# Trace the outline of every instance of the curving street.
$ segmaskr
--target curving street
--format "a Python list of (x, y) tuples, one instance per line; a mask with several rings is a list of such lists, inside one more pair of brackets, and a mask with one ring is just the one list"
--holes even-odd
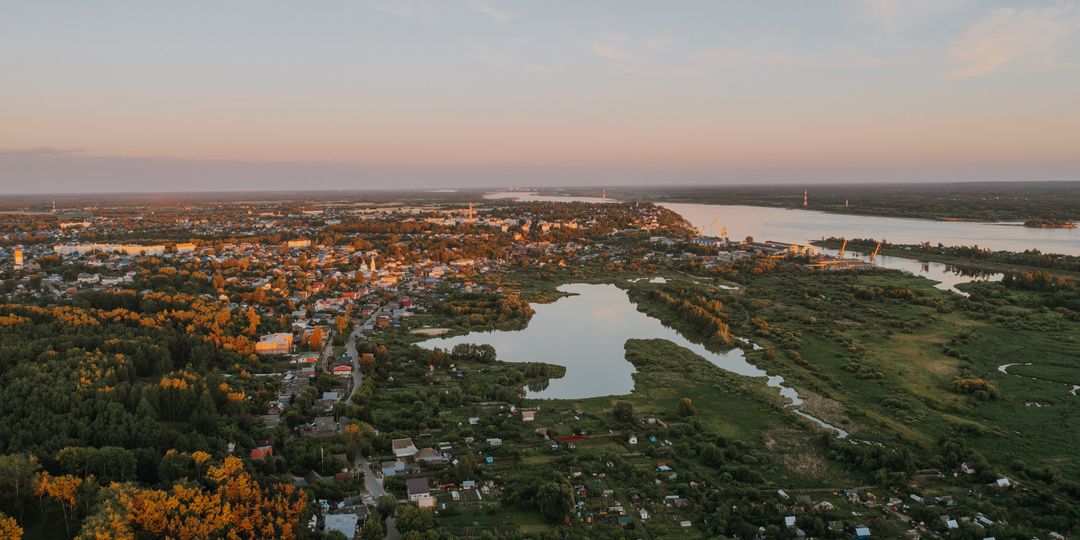
[[(360, 368), (358, 355), (355, 344), (362, 336), (362, 327), (375, 321), (377, 310), (371, 316), (362, 323), (358, 325), (348, 339), (346, 345), (346, 352), (352, 359), (353, 364), (352, 377), (352, 390), (346, 402), (351, 405), (353, 401), (353, 394), (360, 386), (362, 382), (362, 375)], [(366, 460), (361, 456), (357, 456), (354, 465), (358, 466), (365, 472), (365, 488), (376, 500), (387, 493), (383, 488), (381, 480), (376, 477)], [(386, 538), (390, 540), (396, 540), (400, 539), (400, 533), (396, 528), (394, 517), (390, 516), (386, 520), (384, 526), (386, 533)]]

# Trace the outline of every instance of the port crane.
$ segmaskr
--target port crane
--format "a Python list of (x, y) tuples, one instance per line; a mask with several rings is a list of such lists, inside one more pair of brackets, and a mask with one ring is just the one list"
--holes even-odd
[(721, 239), (726, 243), (728, 239), (728, 228), (718, 221), (718, 218), (711, 223), (711, 225), (717, 227), (721, 235)]
[(847, 242), (846, 238), (842, 239), (843, 243), (841, 248), (837, 256), (838, 259), (842, 259), (844, 256), (845, 251)]
[(885, 243), (885, 239), (883, 238), (882, 240), (878, 242), (876, 247), (875, 250), (871, 256), (871, 260), (876, 262), (876, 257), (883, 243)]

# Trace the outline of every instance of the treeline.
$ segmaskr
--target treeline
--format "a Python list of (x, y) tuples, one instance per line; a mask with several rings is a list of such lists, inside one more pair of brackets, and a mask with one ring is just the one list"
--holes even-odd
[(1002, 284), (1010, 288), (1022, 290), (1050, 292), (1057, 291), (1071, 291), (1076, 289), (1076, 283), (1061, 277), (1055, 277), (1046, 272), (1028, 272), (1008, 271), (1003, 274), (1002, 280)]
[(673, 202), (689, 202), (703, 204), (743, 205), (815, 210), (834, 213), (922, 218), (940, 220), (1019, 221), (1036, 220), (1070, 222), (1080, 218), (1080, 193), (1075, 182), (1017, 182), (1013, 183), (980, 183), (921, 185), (832, 186), (824, 185), (809, 187), (806, 207), (803, 187), (781, 186), (733, 186), (672, 189), (666, 186), (660, 191), (644, 190), (640, 198)]
[(308, 515), (307, 494), (288, 485), (260, 485), (237, 457), (230, 456), (219, 462), (206, 452), (183, 453), (171, 452), (168, 457), (184, 459), (195, 466), (183, 476), (175, 479), (161, 489), (148, 488), (117, 477), (115, 469), (132, 460), (130, 454), (120, 449), (65, 449), (56, 459), (41, 463), (35, 457), (22, 454), (0, 455), (0, 468), (5, 474), (0, 479), (0, 535), (6, 540), (19, 540), (29, 521), (41, 536), (76, 538), (89, 540), (107, 538), (212, 538), (293, 539), (305, 533), (300, 527), (303, 516)]
[(710, 300), (698, 295), (693, 295), (682, 289), (677, 294), (683, 299), (677, 299), (658, 289), (654, 289), (649, 292), (650, 299), (677, 313), (682, 320), (692, 325), (699, 335), (715, 343), (725, 345), (730, 343), (731, 337), (729, 326), (723, 319), (723, 307), (721, 301), (714, 299)]
[[(995, 251), (977, 246), (945, 246), (941, 244), (933, 246), (928, 242), (910, 245), (896, 244), (885, 242), (881, 244), (883, 250), (902, 250), (910, 254), (924, 253), (1010, 265), (1074, 272), (1080, 272), (1080, 256), (1046, 253), (1034, 249), (1021, 252)], [(876, 248), (878, 241), (874, 239), (856, 239), (847, 240), (847, 249), (863, 252), (871, 252)], [(831, 238), (820, 244), (839, 247), (841, 239)]]
[[(254, 444), (241, 436), (252, 421), (251, 412), (264, 406), (274, 395), (264, 380), (248, 377), (242, 368), (259, 369), (264, 361), (246, 351), (251, 319), (201, 299), (157, 294), (143, 295), (128, 292), (81, 294), (73, 305), (48, 309), (15, 305), (0, 305), (0, 452), (34, 452), (49, 456), (67, 446), (123, 447), (135, 451), (140, 479), (157, 482), (157, 464), (168, 449), (195, 450), (224, 449), (226, 431), (237, 445)], [(227, 378), (211, 373), (214, 369), (240, 372), (238, 377)]]
[(433, 307), (434, 312), (448, 317), (450, 323), (465, 327), (480, 327), (487, 326), (504, 327), (508, 325), (525, 325), (535, 312), (528, 302), (513, 294), (464, 293), (454, 295)]

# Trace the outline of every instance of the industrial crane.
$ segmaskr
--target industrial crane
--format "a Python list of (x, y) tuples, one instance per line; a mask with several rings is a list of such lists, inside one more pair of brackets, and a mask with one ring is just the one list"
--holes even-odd
[(843, 259), (845, 250), (846, 248), (847, 240), (843, 238), (843, 243), (841, 248), (839, 251), (837, 258), (839, 259)]
[(878, 253), (882, 244), (886, 241), (885, 240), (884, 237), (882, 240), (878, 242), (876, 247), (875, 250), (871, 256), (871, 260), (876, 262), (876, 256)]
[(713, 221), (711, 225), (716, 226), (719, 231), (721, 235), (722, 241), (723, 239), (726, 243), (728, 238), (728, 230), (726, 226), (719, 222), (718, 218)]

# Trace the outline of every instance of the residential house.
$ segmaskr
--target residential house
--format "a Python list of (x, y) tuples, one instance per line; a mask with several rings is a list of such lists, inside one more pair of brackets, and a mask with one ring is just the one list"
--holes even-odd
[(399, 458), (406, 457), (414, 457), (418, 452), (410, 437), (405, 439), (394, 439), (392, 442), (392, 446), (395, 456)]
[(446, 458), (439, 454), (435, 449), (429, 447), (421, 450), (419, 452), (416, 456), (417, 461), (421, 461), (431, 463), (447, 462)]
[(356, 535), (359, 518), (356, 514), (332, 514), (326, 516), (324, 522), (324, 532), (337, 531), (345, 535), (346, 538), (353, 539)]
[(429, 504), (433, 507), (434, 499), (430, 493), (430, 487), (426, 478), (414, 478), (407, 480), (406, 485), (410, 502), (416, 502), (421, 508)]
[(292, 348), (293, 336), (291, 333), (278, 333), (261, 336), (255, 347), (255, 351), (260, 354), (288, 354)]

